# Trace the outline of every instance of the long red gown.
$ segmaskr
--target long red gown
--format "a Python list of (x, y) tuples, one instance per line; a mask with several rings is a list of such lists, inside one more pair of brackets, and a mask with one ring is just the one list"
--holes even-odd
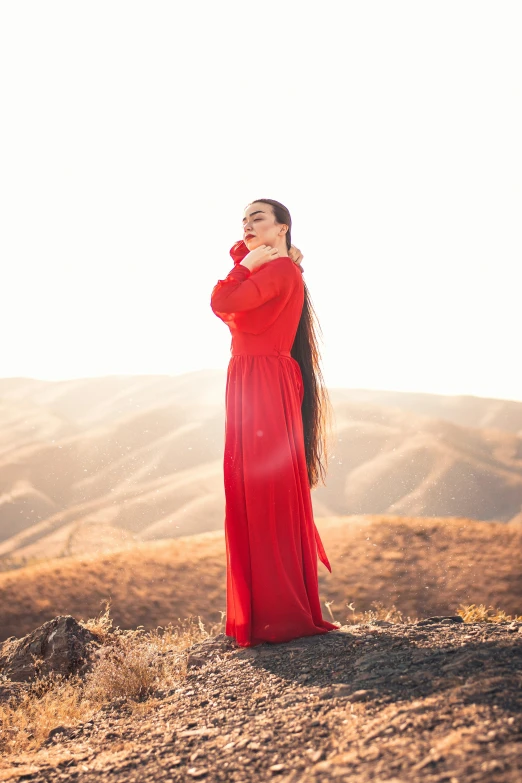
[(239, 263), (249, 251), (243, 241), (239, 241), (229, 250), (235, 265), (225, 278), (218, 281), (211, 294), (211, 308), (230, 328), (232, 338), (226, 385), (226, 415), (224, 461), (225, 509), (225, 531), (227, 562), (225, 635), (235, 637), (238, 646), (250, 647), (265, 642), (284, 642), (299, 637), (325, 633), (339, 627), (322, 618), (318, 589), (317, 557), (331, 573), (331, 567), (314, 521), (306, 464), (301, 406), (304, 392), (300, 365), (290, 354), (305, 299), (301, 268), (288, 257), (277, 257), (252, 271)]

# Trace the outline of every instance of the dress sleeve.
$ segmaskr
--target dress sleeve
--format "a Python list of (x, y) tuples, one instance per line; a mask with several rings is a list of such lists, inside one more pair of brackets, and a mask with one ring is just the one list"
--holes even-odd
[(295, 283), (294, 262), (289, 258), (281, 257), (265, 264), (253, 273), (243, 265), (237, 264), (224, 279), (218, 281), (211, 294), (211, 307), (213, 312), (233, 329), (239, 329), (257, 334), (264, 330), (275, 318), (277, 313), (283, 309), (292, 293)]
[(291, 288), (294, 279), (289, 266), (278, 263), (275, 260), (267, 263), (254, 274), (244, 265), (238, 264), (230, 271), (225, 279), (219, 280), (212, 291), (211, 300), (211, 308), (217, 315), (247, 311), (260, 306), (271, 299), (280, 296), (285, 296)]

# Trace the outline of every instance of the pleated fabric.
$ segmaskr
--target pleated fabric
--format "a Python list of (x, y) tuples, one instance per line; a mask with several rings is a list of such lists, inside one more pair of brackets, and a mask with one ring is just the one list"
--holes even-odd
[(306, 463), (301, 407), (304, 391), (300, 366), (290, 353), (303, 305), (304, 289), (301, 270), (289, 257), (280, 257), (251, 272), (239, 262), (249, 250), (239, 241), (229, 252), (236, 263), (225, 279), (219, 280), (212, 292), (211, 308), (230, 328), (232, 339), (225, 394), (226, 414), (224, 460), (226, 568), (226, 635), (234, 637), (238, 645), (247, 647), (266, 642), (284, 642), (299, 637), (337, 630), (337, 626), (322, 618), (318, 589), (318, 557), (331, 573), (331, 567), (314, 521)]

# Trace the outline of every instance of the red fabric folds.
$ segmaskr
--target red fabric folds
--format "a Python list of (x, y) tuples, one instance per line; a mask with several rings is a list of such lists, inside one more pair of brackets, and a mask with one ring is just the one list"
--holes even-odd
[(284, 642), (295, 638), (336, 630), (337, 626), (323, 619), (318, 592), (318, 557), (330, 572), (331, 567), (314, 521), (306, 464), (301, 407), (304, 392), (300, 365), (290, 355), (304, 300), (304, 287), (301, 270), (289, 257), (278, 257), (251, 272), (240, 263), (248, 252), (243, 242), (237, 242), (230, 251), (235, 267), (213, 287), (210, 308), (230, 328), (232, 339), (225, 394), (226, 410), (224, 462), (225, 510), (225, 532), (227, 559), (226, 635), (235, 637), (238, 645), (247, 647), (266, 642)]

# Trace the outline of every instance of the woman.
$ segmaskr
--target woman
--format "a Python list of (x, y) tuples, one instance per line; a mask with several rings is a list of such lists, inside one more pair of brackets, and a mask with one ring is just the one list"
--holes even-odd
[(227, 558), (226, 635), (235, 637), (238, 646), (247, 647), (266, 642), (274, 643), (335, 630), (339, 627), (323, 619), (318, 595), (317, 556), (331, 573), (331, 568), (313, 518), (310, 490), (317, 484), (319, 470), (324, 480), (324, 470), (320, 458), (325, 439), (323, 430), (328, 400), (318, 365), (318, 353), (312, 320), (312, 308), (302, 276), (301, 253), (291, 245), (291, 216), (281, 202), (261, 198), (248, 205), (243, 216), (243, 238), (230, 249), (235, 267), (215, 285), (210, 299), (213, 312), (227, 324), (232, 334), (231, 357), (227, 371), (224, 476), (226, 502), (225, 531)]

